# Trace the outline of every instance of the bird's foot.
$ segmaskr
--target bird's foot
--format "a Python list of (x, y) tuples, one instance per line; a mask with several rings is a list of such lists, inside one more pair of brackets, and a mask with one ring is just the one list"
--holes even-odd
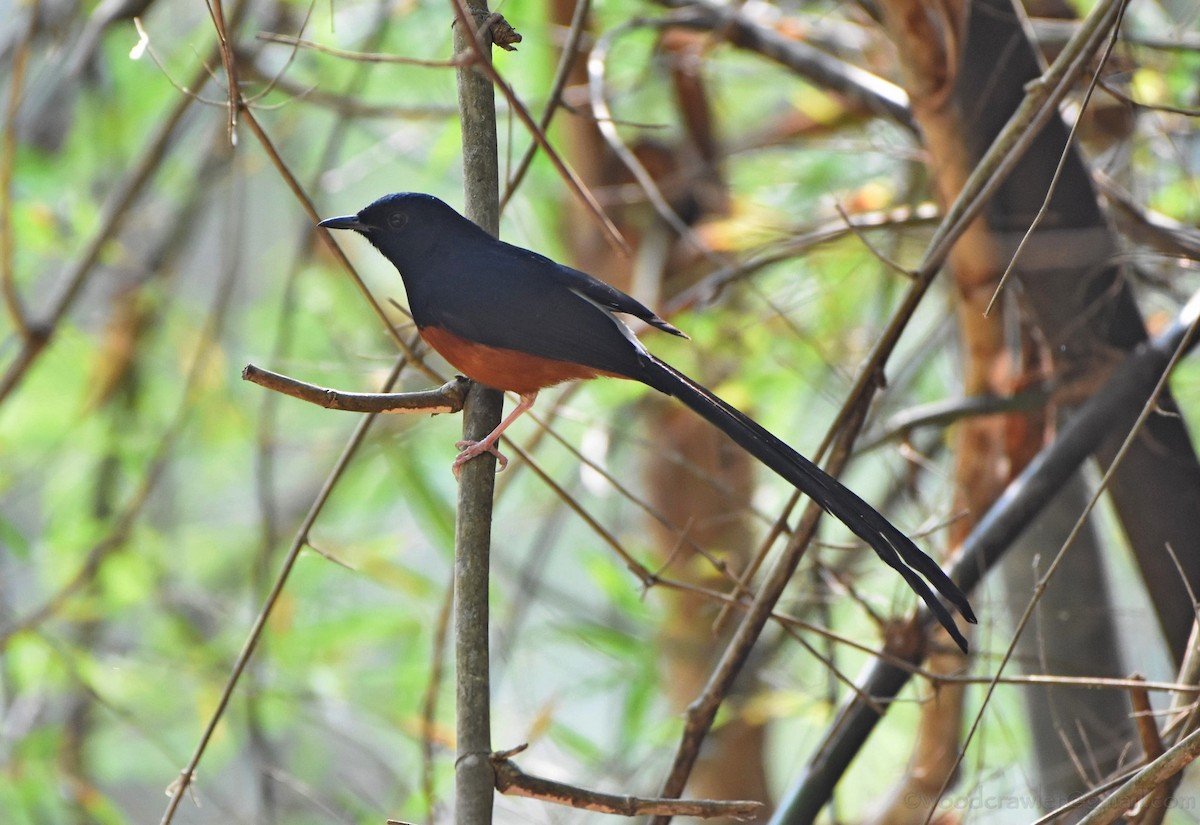
[(484, 454), (492, 454), (498, 462), (498, 472), (504, 470), (508, 464), (508, 458), (500, 452), (495, 442), (463, 440), (456, 443), (456, 448), (460, 450), (452, 465), (452, 469), (457, 479), (463, 466), (472, 459)]

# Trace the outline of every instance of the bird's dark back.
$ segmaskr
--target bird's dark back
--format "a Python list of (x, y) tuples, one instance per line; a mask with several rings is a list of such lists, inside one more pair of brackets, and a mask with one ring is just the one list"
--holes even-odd
[(396, 265), (405, 283), (410, 310), (419, 327), (437, 327), (477, 343), (579, 364), (637, 379), (643, 355), (610, 314), (570, 288), (566, 269), (546, 257), (496, 239), (431, 195), (400, 194), (381, 199), (358, 214), (375, 229), (367, 238)]

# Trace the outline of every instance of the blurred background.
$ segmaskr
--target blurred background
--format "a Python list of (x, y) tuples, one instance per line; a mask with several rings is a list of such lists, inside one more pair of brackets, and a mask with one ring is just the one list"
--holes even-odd
[[(338, 390), (377, 391), (401, 354), (312, 223), (348, 213), (391, 191), (430, 191), (461, 210), (461, 160), (449, 4), (438, 1), (9, 0), (0, 4), (0, 198), (0, 807), (8, 824), (157, 822), (170, 784), (192, 755), (288, 549), (302, 535), (305, 545), (175, 823), (450, 822), (453, 774), (453, 664), (446, 627), (452, 565), (457, 416), (381, 415), (335, 473), (362, 416), (318, 408), (240, 380), (247, 363)], [(646, 345), (812, 456), (886, 328), (904, 326), (844, 479), (937, 558), (949, 558), (1007, 485), (1140, 342), (1170, 323), (1198, 284), (1200, 38), (1195, 3), (1132, 3), (1106, 64), (1096, 58), (1066, 100), (1058, 121), (1036, 143), (913, 310), (903, 302), (939, 218), (1037, 73), (1075, 36), (1093, 3), (866, 3), (510, 0), (497, 8), (523, 37), (493, 63), (631, 246), (622, 254), (499, 94), (504, 237), (613, 282), (670, 318), (691, 341), (645, 332)], [(1197, 420), (1200, 376), (1184, 358), (1133, 454), (1043, 593), (1040, 583), (1129, 429), (1117, 431), (971, 596), (980, 617), (970, 662), (909, 626), (916, 598), (842, 527), (828, 520), (777, 608), (800, 623), (768, 625), (723, 707), (687, 795), (762, 800), (768, 813), (836, 735), (835, 714), (879, 649), (983, 684), (905, 687), (845, 776), (833, 781), (824, 820), (1026, 822), (1137, 764), (1146, 748), (1125, 677), (1141, 672), (1160, 711), (1185, 657), (1200, 577), (1200, 469), (1187, 432)], [(688, 703), (698, 696), (739, 618), (720, 609), (754, 559), (779, 554), (799, 516), (789, 489), (681, 407), (639, 386), (609, 379), (550, 391), (509, 436), (527, 453), (499, 477), (493, 551), (493, 743), (498, 750), (528, 742), (524, 770), (606, 792), (656, 795), (674, 756)], [(413, 338), (398, 274), (360, 238), (336, 238), (402, 338)], [(600, 815), (500, 797), (501, 822), (598, 822)], [(1049, 210), (991, 311), (984, 313), (1020, 240), (1043, 205)], [(1011, 681), (986, 691), (1032, 598), (1042, 598), (1003, 672)], [(410, 363), (400, 374), (402, 390), (436, 385)], [(1195, 818), (1185, 782), (1167, 816)], [(662, 579), (645, 587), (614, 547)], [(960, 767), (951, 764), (975, 718), (981, 719)], [(1077, 679), (1055, 689), (1034, 675)]]

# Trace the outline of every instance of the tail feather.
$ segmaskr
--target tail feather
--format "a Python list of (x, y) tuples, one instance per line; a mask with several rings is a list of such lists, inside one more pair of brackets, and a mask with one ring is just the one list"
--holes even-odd
[(844, 523), (853, 533), (870, 545), (884, 562), (898, 572), (922, 600), (963, 651), (967, 652), (967, 643), (947, 609), (930, 588), (929, 584), (956, 607), (967, 621), (975, 624), (976, 618), (965, 595), (936, 562), (924, 553), (905, 535), (856, 494), (754, 421), (666, 363), (652, 356), (645, 364), (641, 380), (662, 392), (675, 397), (725, 433), (757, 459), (818, 503), (821, 507)]

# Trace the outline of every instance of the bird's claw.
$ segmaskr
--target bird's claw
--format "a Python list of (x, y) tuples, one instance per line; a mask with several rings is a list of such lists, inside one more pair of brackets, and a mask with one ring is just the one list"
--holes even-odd
[(452, 465), (452, 469), (457, 479), (463, 466), (471, 460), (486, 453), (494, 456), (498, 463), (497, 472), (503, 471), (508, 466), (508, 458), (500, 452), (495, 443), (489, 444), (479, 441), (464, 440), (456, 442), (455, 447), (460, 450)]

